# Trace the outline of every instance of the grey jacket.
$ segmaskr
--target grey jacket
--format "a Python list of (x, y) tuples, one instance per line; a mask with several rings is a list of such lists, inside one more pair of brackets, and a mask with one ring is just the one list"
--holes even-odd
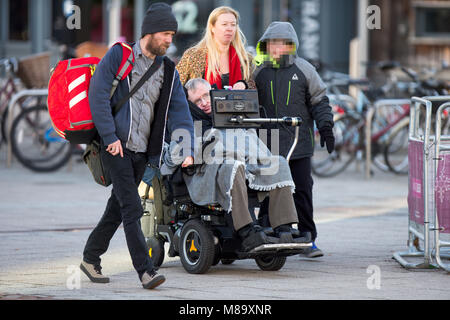
[[(272, 22), (259, 41), (257, 47), (257, 54), (255, 61), (257, 68), (253, 75), (258, 91), (259, 102), (264, 108), (267, 117), (300, 116), (304, 121), (300, 129), (299, 141), (291, 159), (298, 159), (312, 156), (314, 148), (314, 121), (319, 129), (326, 126), (333, 127), (333, 116), (326, 93), (326, 87), (314, 67), (304, 59), (298, 57), (296, 50), (299, 43), (297, 35), (292, 25), (287, 22)], [(266, 50), (266, 44), (269, 39), (283, 39), (295, 45), (295, 49), (290, 55), (283, 57), (277, 62), (270, 58)], [(295, 129), (291, 127), (275, 125), (265, 127), (271, 129), (280, 129), (279, 136), (279, 147), (280, 155), (286, 156), (293, 142)], [(270, 141), (269, 145), (270, 149), (276, 141)]]

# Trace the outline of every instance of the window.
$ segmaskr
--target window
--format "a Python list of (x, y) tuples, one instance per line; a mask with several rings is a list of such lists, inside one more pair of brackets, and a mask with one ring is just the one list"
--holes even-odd
[(421, 45), (446, 45), (450, 43), (450, 1), (415, 1), (412, 3), (413, 17), (411, 28), (412, 31), (410, 40), (412, 44)]
[(29, 19), (28, 14), (28, 0), (17, 0), (13, 1), (9, 1), (9, 40), (16, 40), (25, 41), (29, 40), (28, 23)]
[(450, 7), (446, 8), (436, 8), (416, 7), (416, 37), (450, 37)]

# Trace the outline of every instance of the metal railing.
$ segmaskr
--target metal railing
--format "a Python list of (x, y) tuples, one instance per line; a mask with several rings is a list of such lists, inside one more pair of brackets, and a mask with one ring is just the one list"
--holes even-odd
[[(6, 124), (7, 131), (8, 135), (11, 130), (12, 123), (13, 121), (15, 108), (18, 104), (19, 99), (26, 97), (37, 97), (48, 96), (48, 89), (25, 89), (27, 90), (22, 90), (17, 93), (13, 95), (9, 103), (9, 107)], [(12, 154), (11, 139), (7, 139), (7, 168), (11, 167), (12, 159)]]
[[(443, 136), (441, 131), (442, 129), (442, 116), (445, 109), (450, 108), (450, 102), (446, 102), (439, 107), (436, 113), (436, 127), (435, 156), (434, 160), (436, 161), (435, 171), (435, 175), (440, 188), (442, 188), (442, 195), (446, 194), (448, 197), (450, 194), (450, 172), (445, 172), (446, 167), (440, 170), (439, 161), (445, 161), (445, 160), (450, 161), (450, 135)], [(448, 258), (449, 254), (442, 254), (441, 247), (450, 247), (450, 241), (445, 241), (441, 239), (441, 231), (445, 231), (449, 234), (449, 221), (445, 221), (448, 223), (444, 227), (439, 223), (440, 219), (446, 214), (450, 216), (450, 205), (445, 212), (436, 204), (435, 213), (436, 211), (435, 220), (435, 225), (434, 229), (435, 233), (435, 255), (437, 264), (446, 271), (450, 272), (450, 264), (442, 262), (442, 257)], [(450, 198), (447, 199), (444, 195), (441, 200), (436, 198), (436, 203), (440, 200), (450, 203)], [(443, 153), (447, 151), (447, 154)], [(450, 217), (444, 217), (448, 219)], [(446, 163), (444, 162), (443, 167)]]
[[(443, 242), (439, 240), (439, 231), (435, 198), (435, 182), (438, 162), (440, 158), (440, 151), (450, 150), (448, 145), (442, 146), (442, 142), (450, 141), (450, 136), (444, 136), (440, 135), (441, 125), (437, 119), (435, 134), (431, 135), (433, 102), (443, 102), (437, 113), (439, 119), (443, 110), (450, 106), (450, 96), (434, 96), (432, 97), (413, 97), (411, 101), (409, 135), (409, 166), (408, 221), (408, 250), (403, 252), (395, 252), (393, 256), (403, 267), (408, 268), (425, 269), (442, 267), (449, 272), (448, 266), (442, 263), (441, 257), (447, 257), (439, 251), (441, 246), (450, 246), (450, 242)], [(413, 257), (424, 258), (420, 262), (414, 263), (404, 259)], [(434, 231), (435, 241), (435, 250), (433, 254), (432, 246), (432, 231)], [(425, 108), (425, 118), (419, 118)], [(423, 242), (423, 251), (420, 247), (419, 240)], [(433, 262), (433, 256), (436, 257), (437, 264)], [(420, 123), (424, 119), (424, 126)], [(416, 155), (413, 150), (418, 151)], [(421, 177), (415, 176), (419, 173)], [(421, 181), (412, 181), (416, 179)]]

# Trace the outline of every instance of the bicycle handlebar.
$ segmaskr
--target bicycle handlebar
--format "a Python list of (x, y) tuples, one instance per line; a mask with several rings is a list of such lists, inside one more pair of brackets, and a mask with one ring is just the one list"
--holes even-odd
[(18, 69), (18, 62), (16, 58), (14, 57), (10, 57), (12, 58), (8, 58), (0, 59), (0, 65), (4, 66), (5, 69), (8, 73), (12, 68), (12, 70), (13, 73), (17, 73)]

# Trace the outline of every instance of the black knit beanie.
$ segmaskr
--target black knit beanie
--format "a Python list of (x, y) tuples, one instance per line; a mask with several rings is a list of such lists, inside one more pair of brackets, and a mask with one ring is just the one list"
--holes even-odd
[(177, 32), (178, 24), (170, 6), (165, 3), (159, 2), (151, 5), (147, 11), (142, 24), (141, 33), (142, 38), (147, 34), (151, 34), (159, 32), (169, 31), (173, 31)]

